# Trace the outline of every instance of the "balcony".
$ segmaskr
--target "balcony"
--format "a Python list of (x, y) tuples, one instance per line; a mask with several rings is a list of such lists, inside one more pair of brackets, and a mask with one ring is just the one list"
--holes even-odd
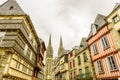
[(92, 80), (92, 76), (90, 72), (88, 73), (81, 74), (77, 76), (77, 80)]

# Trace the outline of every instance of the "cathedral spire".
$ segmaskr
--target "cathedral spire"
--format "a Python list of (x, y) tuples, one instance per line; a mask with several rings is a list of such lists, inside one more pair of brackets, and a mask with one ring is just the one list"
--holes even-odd
[(51, 33), (49, 37), (49, 42), (48, 46), (51, 46)]
[(63, 47), (62, 36), (60, 36), (60, 47)]
[(63, 47), (62, 36), (60, 36), (60, 43), (58, 51), (58, 56), (60, 56), (61, 52), (65, 49)]
[(46, 57), (53, 57), (53, 50), (51, 40), (51, 35), (50, 33), (49, 40), (46, 52)]
[(46, 55), (45, 66), (46, 64), (45, 69), (45, 80), (52, 80), (52, 72), (53, 58), (53, 51), (51, 39), (51, 35), (50, 33), (48, 45), (46, 52)]

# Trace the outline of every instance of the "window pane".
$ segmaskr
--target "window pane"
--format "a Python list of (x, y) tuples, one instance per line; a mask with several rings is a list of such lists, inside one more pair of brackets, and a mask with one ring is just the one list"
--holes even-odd
[(115, 61), (113, 56), (109, 56), (111, 57), (108, 57), (109, 66), (110, 70), (113, 70), (117, 69)]
[(94, 54), (97, 54), (97, 47), (95, 43), (94, 43), (92, 47), (93, 47), (93, 50)]
[(97, 61), (97, 64), (99, 73), (102, 73), (103, 71), (101, 61)]
[(89, 73), (89, 67), (85, 67), (85, 73)]
[(82, 74), (82, 69), (80, 69), (79, 72), (79, 74)]
[(88, 60), (87, 55), (85, 52), (83, 55), (84, 59), (84, 63), (85, 62)]
[(5, 35), (5, 32), (0, 32), (0, 41), (1, 43)]
[(113, 18), (114, 22), (115, 23), (116, 23), (120, 20), (118, 16), (117, 15)]
[(103, 37), (101, 40), (103, 48), (104, 49), (108, 48), (109, 45), (108, 44), (107, 37)]
[(82, 64), (81, 63), (80, 56), (78, 56), (78, 65)]

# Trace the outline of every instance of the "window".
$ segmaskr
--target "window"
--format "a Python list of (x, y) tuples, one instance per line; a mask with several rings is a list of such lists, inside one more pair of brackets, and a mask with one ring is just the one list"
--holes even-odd
[(19, 69), (20, 69), (20, 63), (18, 62), (16, 62), (16, 68)]
[(62, 64), (61, 67), (61, 69), (64, 69), (64, 64)]
[(81, 63), (81, 60), (79, 55), (78, 57), (78, 65), (82, 64)]
[(120, 21), (119, 17), (117, 15), (114, 17), (113, 18), (114, 23), (116, 23)]
[(109, 46), (107, 39), (107, 37), (103, 37), (101, 40), (103, 48), (104, 49), (108, 48)]
[(30, 55), (30, 59), (31, 61), (32, 57), (33, 52), (31, 50)]
[(32, 38), (32, 33), (30, 33), (29, 35), (30, 41)]
[(70, 62), (70, 68), (72, 68), (72, 62)]
[(92, 30), (93, 36), (97, 31), (96, 27), (97, 27), (94, 23), (92, 26)]
[(117, 68), (115, 61), (113, 56), (109, 56), (108, 59), (109, 66), (110, 70), (116, 70)]
[(79, 69), (79, 73), (80, 77), (84, 76), (82, 74), (82, 69)]
[(27, 67), (23, 66), (22, 69), (23, 72), (27, 73)]
[(75, 67), (75, 60), (73, 60), (73, 67)]
[(26, 55), (28, 49), (28, 45), (26, 43), (24, 50), (24, 54)]
[(95, 43), (92, 45), (93, 49), (94, 55), (98, 53), (96, 43)]
[(118, 32), (120, 36), (120, 29)]
[(83, 53), (84, 61), (85, 62), (88, 60), (87, 55), (86, 53)]
[(82, 69), (79, 69), (79, 73), (81, 76), (82, 72)]
[(30, 53), (28, 51), (26, 55), (29, 59), (30, 57)]
[(76, 77), (76, 73), (74, 71), (74, 79)]
[(34, 53), (32, 55), (32, 61), (35, 62), (36, 57)]
[(85, 67), (85, 73), (89, 73), (89, 67)]
[(72, 78), (72, 72), (71, 74), (71, 80)]
[(1, 43), (5, 35), (5, 32), (0, 32), (0, 43)]
[(66, 78), (66, 73), (63, 73), (62, 75), (62, 79), (65, 80)]
[(100, 73), (104, 72), (103, 71), (101, 61), (97, 61), (98, 71)]
[(73, 53), (70, 53), (70, 59), (73, 55)]

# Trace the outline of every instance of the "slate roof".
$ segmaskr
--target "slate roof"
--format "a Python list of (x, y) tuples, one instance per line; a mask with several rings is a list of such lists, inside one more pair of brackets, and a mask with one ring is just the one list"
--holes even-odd
[(84, 49), (88, 47), (87, 40), (87, 38), (83, 37), (80, 43), (80, 48), (78, 52), (80, 52), (84, 50)]
[(120, 3), (116, 3), (115, 8), (114, 6), (113, 10), (120, 6)]
[(69, 53), (71, 51), (69, 50), (62, 50), (61, 54), (60, 55), (61, 58), (62, 56)]
[(95, 25), (96, 27), (96, 29), (97, 31), (107, 23), (105, 20), (105, 16), (100, 14), (97, 14), (97, 16), (94, 22), (91, 26), (90, 32), (88, 36), (88, 39), (93, 35), (92, 30), (92, 26)]
[(27, 13), (24, 13), (24, 12), (15, 0), (9, 0), (7, 1), (1, 5), (0, 6), (0, 15), (25, 15)]

